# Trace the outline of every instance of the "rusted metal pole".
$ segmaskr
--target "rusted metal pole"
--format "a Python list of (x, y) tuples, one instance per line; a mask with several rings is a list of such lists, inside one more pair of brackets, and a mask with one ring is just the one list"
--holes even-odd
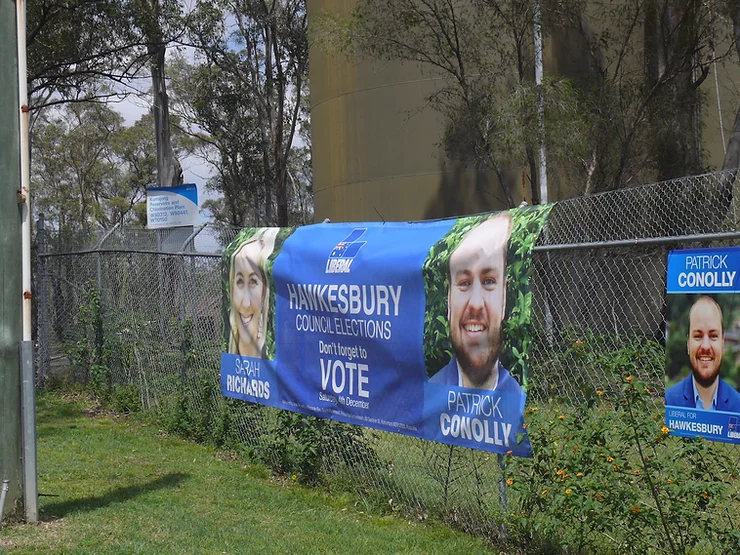
[(21, 190), (20, 133), (19, 109), (18, 70), (17, 36), (15, 3), (6, 1), (0, 3), (0, 82), (10, 86), (0, 87), (0, 181), (0, 480), (8, 480), (8, 488), (4, 510), (8, 512), (15, 510), (22, 493), (21, 397), (19, 347), (22, 336), (22, 291), (21, 222), (19, 204)]

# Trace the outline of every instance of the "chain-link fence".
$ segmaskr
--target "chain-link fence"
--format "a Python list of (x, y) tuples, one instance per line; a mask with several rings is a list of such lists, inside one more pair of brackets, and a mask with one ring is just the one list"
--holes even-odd
[(208, 227), (173, 231), (117, 229), (96, 236), (64, 235), (42, 230), (38, 235), (37, 289), (40, 384), (70, 376), (89, 383), (121, 409), (140, 408), (159, 411), (166, 427), (256, 456), (280, 472), (352, 487), (366, 500), (417, 519), (433, 513), (464, 529), (486, 535), (511, 551), (556, 552), (740, 552), (738, 527), (740, 455), (738, 446), (669, 437), (662, 426), (666, 328), (665, 283), (667, 252), (672, 249), (739, 245), (739, 188), (734, 173), (715, 173), (560, 202), (554, 207), (535, 251), (534, 298), (527, 418), (535, 457), (521, 460), (379, 431), (363, 429), (223, 398), (220, 394), (221, 292), (220, 252), (238, 231)]

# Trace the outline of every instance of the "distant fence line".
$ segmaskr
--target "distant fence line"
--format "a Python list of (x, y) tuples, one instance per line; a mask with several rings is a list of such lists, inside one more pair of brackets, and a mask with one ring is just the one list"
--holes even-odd
[[(556, 203), (535, 249), (533, 329), (528, 407), (541, 407), (541, 414), (557, 414), (550, 420), (538, 421), (539, 413), (530, 413), (535, 461), (525, 462), (374, 430), (364, 430), (222, 398), (219, 377), (221, 341), (221, 251), (239, 230), (210, 226), (165, 231), (121, 228), (82, 236), (40, 229), (37, 234), (36, 287), (39, 383), (44, 384), (64, 374), (93, 385), (121, 407), (160, 411), (170, 427), (196, 437), (243, 449), (282, 472), (299, 473), (308, 481), (342, 480), (369, 498), (386, 498), (391, 509), (422, 517), (432, 511), (462, 528), (486, 535), (516, 552), (518, 542), (527, 540), (535, 551), (551, 543), (563, 552), (622, 551), (684, 552), (699, 548), (720, 554), (739, 548), (737, 527), (726, 515), (738, 513), (740, 447), (727, 445), (703, 446), (657, 435), (648, 458), (629, 414), (639, 405), (652, 416), (661, 415), (666, 332), (665, 279), (667, 252), (673, 249), (740, 245), (740, 188), (733, 172), (721, 172), (610, 192)], [(660, 482), (661, 469), (650, 465), (679, 456), (689, 457), (678, 471), (687, 490), (674, 491), (674, 480)], [(609, 480), (622, 494), (620, 505), (605, 502), (597, 480)], [(596, 447), (622, 453), (624, 461), (603, 452), (591, 463), (572, 454)], [(699, 456), (707, 468), (723, 475), (706, 483), (692, 470)], [(645, 398), (632, 398), (634, 388), (625, 390), (625, 372), (644, 383)], [(558, 432), (562, 447), (581, 437), (567, 458), (551, 445)], [(585, 431), (598, 426), (603, 414), (611, 414), (601, 435)], [(580, 474), (583, 479), (593, 475), (592, 485), (567, 481)], [(563, 468), (577, 460), (588, 467), (578, 471)], [(602, 458), (616, 460), (601, 470)]]

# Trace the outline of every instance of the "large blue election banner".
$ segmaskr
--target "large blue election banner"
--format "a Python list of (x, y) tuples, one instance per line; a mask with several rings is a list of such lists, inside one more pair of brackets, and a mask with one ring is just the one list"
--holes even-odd
[(527, 456), (530, 449), (523, 424), (529, 327), (531, 250), (545, 222), (550, 207), (528, 207), (505, 212), (423, 223), (322, 224), (297, 228), (244, 229), (225, 252), (222, 266), (224, 331), (221, 373), (222, 394), (226, 396), (345, 422), (483, 450)]
[(740, 247), (725, 248), (682, 250), (669, 252), (667, 279), (667, 351), (665, 408), (666, 424), (673, 434), (686, 437), (701, 436), (711, 440), (740, 444), (740, 394), (737, 390), (740, 378), (735, 338), (740, 337)]

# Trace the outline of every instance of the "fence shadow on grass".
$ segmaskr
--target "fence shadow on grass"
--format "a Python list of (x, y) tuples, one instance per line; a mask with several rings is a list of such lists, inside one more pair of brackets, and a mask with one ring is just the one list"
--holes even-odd
[(121, 503), (156, 490), (175, 487), (190, 477), (189, 474), (176, 472), (165, 475), (147, 483), (116, 488), (101, 496), (86, 497), (42, 506), (41, 510), (45, 517), (62, 518), (72, 513), (96, 510), (117, 503)]

